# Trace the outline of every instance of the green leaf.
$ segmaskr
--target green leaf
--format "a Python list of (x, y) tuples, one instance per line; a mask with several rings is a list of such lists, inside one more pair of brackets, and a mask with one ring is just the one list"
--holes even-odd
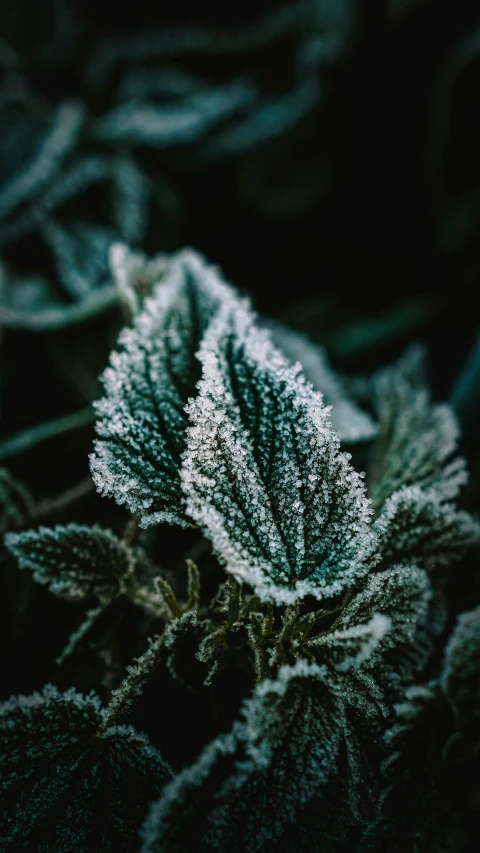
[(195, 689), (200, 687), (205, 679), (206, 670), (204, 665), (200, 663), (197, 654), (198, 649), (208, 630), (208, 623), (198, 618), (196, 610), (190, 609), (168, 624), (162, 636), (164, 637), (167, 667), (172, 677), (188, 688)]
[(370, 672), (383, 689), (396, 695), (405, 683), (409, 683), (424, 666), (432, 649), (434, 635), (444, 624), (438, 625), (432, 617), (433, 592), (427, 573), (419, 567), (398, 565), (384, 571), (371, 573), (366, 579), (332, 626), (332, 631), (345, 631), (355, 626), (368, 624), (375, 614), (381, 614), (390, 620), (390, 628), (382, 636), (363, 665), (365, 671)]
[(443, 671), (440, 681), (441, 689), (453, 707), (457, 724), (462, 730), (470, 731), (480, 744), (479, 730), (478, 726), (480, 721), (480, 605), (477, 608), (461, 614), (457, 619), (457, 623), (446, 647)]
[(360, 848), (363, 853), (382, 853), (386, 850), (399, 853), (412, 848), (433, 853), (441, 849), (450, 852), (474, 849), (478, 836), (478, 810), (475, 806), (480, 792), (478, 781), (480, 670), (480, 607), (460, 615), (445, 650), (443, 664), (438, 678), (426, 684), (410, 686), (397, 706), (395, 723), (384, 735), (390, 754), (384, 767), (388, 788), (377, 817), (365, 832)]
[(156, 797), (171, 774), (170, 769), (144, 736), (128, 726), (112, 726), (104, 728), (107, 713), (94, 693), (84, 697), (73, 688), (62, 694), (50, 684), (40, 693), (12, 698), (0, 706), (0, 785), (2, 804), (0, 819), (0, 847), (5, 850), (34, 850), (40, 853), (57, 853), (61, 850), (88, 853), (98, 850), (111, 850), (120, 853), (131, 853), (137, 843), (137, 832), (149, 802)]
[[(142, 311), (136, 316), (133, 328), (124, 330), (119, 337), (120, 350), (112, 354), (110, 364), (102, 377), (106, 396), (96, 403), (98, 439), (91, 460), (92, 474), (98, 490), (104, 495), (113, 496), (118, 504), (124, 504), (134, 513), (141, 516), (143, 526), (163, 521), (188, 525), (184, 507), (185, 502), (180, 486), (179, 470), (184, 449), (187, 418), (184, 409), (188, 397), (193, 393), (200, 371), (195, 356), (203, 334), (221, 302), (237, 303), (235, 292), (223, 282), (217, 271), (193, 251), (184, 251), (168, 259), (166, 272), (157, 282)], [(125, 270), (125, 278), (131, 276), (130, 270)]]
[(293, 363), (300, 362), (305, 378), (323, 395), (324, 404), (332, 407), (331, 419), (333, 427), (337, 432), (342, 442), (353, 443), (368, 441), (376, 436), (378, 429), (372, 417), (360, 409), (349, 395), (340, 378), (334, 371), (330, 365), (324, 348), (316, 344), (305, 335), (277, 322), (267, 322), (267, 328), (271, 329), (273, 342), (279, 347), (287, 358)]
[(353, 809), (362, 784), (355, 737), (351, 729), (352, 718), (379, 714), (375, 697), (368, 696), (368, 685), (361, 685), (365, 692), (344, 691), (340, 682), (331, 679), (326, 668), (300, 661), (293, 667), (282, 667), (276, 680), (265, 680), (258, 685), (252, 698), (244, 704), (242, 722), (237, 722), (229, 734), (221, 736), (208, 746), (192, 766), (178, 774), (152, 809), (143, 829), (143, 853), (179, 853), (191, 849), (203, 853), (215, 850), (227, 850), (231, 853), (254, 853), (269, 849), (287, 827), (295, 822), (297, 814), (335, 777), (341, 756), (345, 756), (345, 787)]
[(431, 569), (447, 565), (459, 559), (470, 549), (480, 544), (480, 524), (469, 512), (458, 510), (453, 502), (444, 502), (441, 491), (435, 488), (423, 489), (416, 485), (403, 487), (386, 500), (381, 512), (374, 525), (378, 538), (378, 545), (382, 560), (382, 564), (391, 565), (401, 560), (425, 566)]
[(192, 424), (187, 433), (187, 446), (181, 470), (182, 486), (187, 498), (187, 512), (211, 541), (219, 558), (239, 581), (249, 582), (261, 598), (287, 604), (310, 594), (320, 599), (336, 594), (365, 573), (376, 542), (369, 523), (371, 513), (361, 477), (349, 465), (349, 456), (340, 452), (339, 439), (333, 431), (323, 401), (299, 373), (299, 367), (291, 367), (270, 341), (268, 333), (256, 327), (252, 313), (238, 306), (233, 312), (226, 305), (206, 332), (198, 356), (204, 368), (196, 397), (185, 407)]
[(5, 545), (17, 560), (20, 568), (30, 569), (36, 581), (49, 587), (54, 594), (70, 600), (81, 600), (96, 597), (106, 602), (123, 593), (134, 570), (134, 557), (129, 548), (110, 531), (96, 526), (91, 527), (74, 523), (64, 526), (59, 525), (52, 528), (40, 527), (36, 530), (6, 534)]
[(378, 372), (372, 379), (375, 406), (379, 423), (379, 435), (373, 447), (368, 481), (369, 493), (376, 508), (380, 508), (388, 498), (404, 486), (416, 486), (424, 489), (435, 488), (445, 501), (453, 499), (467, 480), (465, 460), (452, 457), (457, 448), (459, 429), (452, 409), (446, 404), (432, 405), (425, 379), (425, 356), (422, 348), (414, 346), (408, 349), (397, 363)]
[(340, 671), (345, 671), (352, 667), (357, 667), (365, 663), (377, 648), (391, 627), (391, 619), (379, 613), (375, 613), (367, 623), (354, 624), (342, 629), (334, 628), (329, 632), (322, 633), (307, 642), (307, 647), (315, 652), (318, 657), (326, 659), (328, 663)]
[(122, 303), (129, 316), (133, 318), (144, 308), (146, 299), (151, 296), (155, 285), (166, 276), (171, 262), (168, 256), (164, 254), (159, 254), (149, 260), (143, 252), (130, 250), (128, 246), (122, 243), (112, 243), (109, 254), (109, 261), (113, 279), (118, 291)]

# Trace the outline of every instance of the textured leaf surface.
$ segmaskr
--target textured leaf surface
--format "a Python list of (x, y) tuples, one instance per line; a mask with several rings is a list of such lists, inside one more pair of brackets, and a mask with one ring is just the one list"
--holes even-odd
[(391, 754), (385, 765), (385, 772), (389, 786), (378, 816), (365, 833), (361, 846), (361, 851), (402, 853), (406, 850), (416, 849), (433, 853), (439, 849), (454, 853), (460, 850), (474, 850), (478, 836), (478, 782), (480, 766), (479, 756), (480, 608), (461, 614), (446, 647), (442, 669), (438, 680), (408, 688), (401, 703), (396, 706), (397, 722), (386, 732), (385, 739)]
[(316, 390), (322, 393), (325, 405), (332, 406), (331, 418), (333, 427), (337, 432), (342, 442), (353, 443), (371, 440), (377, 433), (377, 426), (369, 414), (361, 410), (349, 396), (346, 389), (331, 367), (324, 349), (312, 341), (305, 335), (279, 323), (267, 323), (267, 328), (271, 329), (273, 341), (292, 363), (300, 362), (303, 374)]
[(371, 672), (384, 690), (398, 691), (402, 684), (410, 682), (426, 662), (432, 647), (433, 634), (439, 627), (432, 618), (431, 609), (433, 592), (427, 573), (419, 567), (397, 565), (388, 570), (370, 574), (357, 593), (333, 624), (333, 630), (344, 631), (352, 626), (365, 625), (377, 613), (382, 614), (390, 619), (390, 629), (382, 637), (364, 664), (365, 669)]
[(134, 560), (131, 551), (110, 531), (97, 526), (89, 527), (72, 523), (66, 526), (44, 527), (24, 532), (6, 534), (5, 544), (17, 560), (20, 567), (30, 569), (36, 581), (49, 586), (50, 590), (55, 594), (68, 599), (77, 600), (96, 596), (101, 599), (111, 599), (120, 593), (134, 569)]
[(420, 347), (411, 347), (396, 364), (381, 371), (375, 375), (373, 381), (375, 402), (379, 424), (379, 436), (373, 448), (369, 478), (369, 493), (376, 507), (381, 507), (385, 500), (404, 486), (435, 487), (444, 500), (452, 500), (467, 480), (464, 459), (452, 457), (457, 447), (459, 432), (457, 422), (452, 409), (444, 404), (435, 405), (431, 403), (425, 380), (424, 352)]
[(358, 772), (355, 738), (350, 733), (349, 713), (359, 706), (363, 714), (378, 714), (375, 702), (355, 692), (342, 691), (341, 685), (330, 679), (326, 668), (300, 661), (294, 667), (282, 667), (276, 680), (265, 680), (257, 687), (253, 696), (244, 706), (242, 722), (235, 724), (230, 734), (221, 736), (207, 747), (194, 765), (177, 776), (151, 811), (143, 830), (143, 853), (178, 853), (187, 849), (194, 849), (202, 853), (219, 849), (240, 853), (252, 853), (267, 849), (295, 819), (298, 811), (320, 792), (335, 773), (341, 756), (346, 760), (346, 787), (351, 789), (352, 801), (361, 782)]
[(367, 661), (391, 627), (391, 621), (388, 617), (376, 612), (367, 623), (352, 624), (345, 628), (334, 628), (329, 632), (323, 632), (308, 642), (309, 649), (314, 650), (316, 656), (324, 657), (330, 665), (341, 671), (345, 671), (353, 667), (357, 667)]
[(455, 710), (457, 724), (462, 728), (472, 727), (474, 735), (476, 729), (476, 739), (480, 742), (479, 724), (480, 720), (480, 606), (475, 609), (464, 613), (459, 616), (454, 630), (446, 647), (444, 665), (440, 682), (442, 690), (449, 700)]
[(444, 501), (441, 492), (434, 488), (423, 489), (418, 486), (405, 486), (396, 492), (386, 501), (374, 526), (378, 536), (380, 552), (384, 563), (389, 564), (402, 560), (433, 568), (445, 565), (460, 559), (467, 550), (480, 544), (480, 524), (469, 512), (457, 509), (454, 503)]
[(267, 333), (257, 328), (249, 311), (237, 309), (232, 317), (227, 308), (208, 329), (199, 353), (203, 371), (197, 398), (188, 403), (187, 412), (193, 424), (188, 430), (187, 447), (182, 468), (182, 486), (188, 499), (187, 512), (203, 529), (225, 566), (241, 581), (248, 581), (262, 598), (287, 603), (311, 593), (319, 598), (337, 593), (366, 571), (365, 563), (375, 547), (375, 538), (369, 526), (370, 508), (360, 476), (349, 465), (349, 456), (340, 452), (339, 439), (330, 427), (328, 412), (321, 399), (272, 344)]
[(180, 488), (179, 469), (184, 448), (187, 421), (184, 407), (189, 395), (194, 393), (199, 370), (195, 356), (203, 333), (220, 303), (236, 299), (234, 292), (223, 282), (215, 269), (209, 266), (195, 252), (185, 251), (173, 257), (164, 276), (157, 284), (131, 329), (124, 329), (119, 338), (121, 350), (112, 354), (110, 364), (103, 376), (105, 397), (96, 404), (98, 441), (91, 459), (92, 474), (98, 489), (103, 495), (113, 496), (118, 504), (125, 504), (134, 513), (141, 516), (143, 525), (164, 521), (185, 524), (184, 500)]
[(61, 694), (54, 686), (46, 686), (42, 693), (15, 697), (0, 706), (0, 784), (2, 804), (0, 815), (0, 845), (3, 850), (35, 850), (39, 853), (57, 853), (61, 850), (90, 853), (94, 850), (109, 850), (130, 853), (137, 843), (137, 831), (149, 802), (156, 797), (171, 774), (168, 766), (144, 736), (124, 725), (101, 729), (106, 713), (96, 695), (83, 696), (73, 689)]

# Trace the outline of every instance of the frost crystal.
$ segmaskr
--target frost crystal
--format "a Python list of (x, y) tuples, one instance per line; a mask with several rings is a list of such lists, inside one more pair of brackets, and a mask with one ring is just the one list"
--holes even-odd
[[(146, 300), (143, 311), (136, 316), (133, 329), (124, 329), (119, 338), (121, 349), (113, 354), (103, 379), (106, 396), (96, 404), (98, 441), (91, 459), (92, 475), (99, 491), (104, 495), (113, 496), (118, 504), (125, 504), (134, 513), (141, 516), (143, 526), (164, 521), (186, 525), (184, 499), (180, 489), (179, 468), (185, 441), (186, 418), (184, 407), (189, 395), (194, 392), (199, 369), (195, 356), (202, 335), (220, 303), (236, 301), (235, 292), (224, 283), (215, 269), (207, 265), (198, 254), (184, 250), (169, 260), (166, 271), (154, 287), (152, 297)], [(136, 258), (127, 257), (129, 267), (125, 272), (124, 281), (131, 281), (131, 269), (137, 270)], [(113, 256), (119, 279), (118, 248)], [(153, 267), (161, 270), (161, 263), (157, 258)], [(132, 285), (124, 284), (130, 294)]]
[(454, 503), (444, 501), (441, 491), (433, 488), (423, 489), (418, 486), (405, 486), (388, 498), (374, 526), (379, 539), (379, 549), (382, 555), (382, 562), (389, 564), (402, 559), (432, 568), (445, 565), (461, 558), (468, 549), (480, 543), (480, 524), (470, 513), (457, 509)]
[(171, 261), (165, 254), (160, 254), (150, 260), (143, 252), (130, 250), (124, 243), (113, 243), (110, 249), (109, 260), (113, 278), (121, 299), (129, 313), (133, 318), (144, 306), (145, 299), (151, 295), (153, 288), (168, 272)]
[(71, 689), (62, 694), (50, 684), (40, 693), (12, 698), (0, 706), (0, 785), (2, 805), (0, 817), (0, 846), (2, 850), (34, 850), (43, 853), (64, 850), (86, 853), (96, 850), (112, 850), (128, 853), (135, 847), (138, 828), (144, 816), (146, 804), (157, 796), (172, 772), (145, 737), (126, 725), (101, 729), (107, 713), (94, 694), (84, 696)]
[(72, 600), (88, 599), (95, 596), (102, 600), (108, 600), (120, 594), (134, 569), (134, 559), (129, 549), (108, 530), (95, 526), (91, 527), (73, 524), (51, 528), (41, 527), (36, 530), (7, 534), (4, 543), (17, 560), (20, 567), (32, 570), (34, 579), (39, 583), (47, 585), (54, 594)]
[(370, 440), (377, 434), (377, 426), (369, 414), (361, 410), (349, 396), (339, 377), (333, 371), (323, 348), (312, 341), (305, 335), (276, 322), (269, 322), (266, 327), (271, 330), (273, 341), (283, 352), (286, 357), (293, 363), (299, 362), (305, 377), (315, 389), (322, 392), (325, 404), (332, 406), (331, 418), (333, 427), (337, 432), (342, 442), (355, 443)]
[(480, 671), (480, 608), (461, 614), (446, 647), (442, 668), (438, 678), (426, 684), (409, 686), (396, 706), (396, 722), (383, 736), (391, 754), (383, 766), (389, 786), (381, 801), (378, 815), (365, 832), (360, 847), (361, 853), (382, 853), (386, 850), (399, 853), (411, 848), (413, 839), (417, 850), (474, 850), (478, 834), (478, 823), (472, 804), (472, 780), (478, 778)]
[(362, 684), (365, 696), (361, 692), (342, 688), (341, 682), (330, 678), (326, 667), (299, 661), (294, 667), (286, 666), (280, 670), (276, 680), (264, 680), (244, 706), (242, 721), (234, 725), (231, 733), (221, 736), (207, 747), (194, 765), (178, 774), (152, 809), (143, 829), (144, 846), (141, 853), (179, 853), (189, 849), (204, 853), (219, 849), (235, 853), (254, 853), (267, 849), (296, 818), (299, 811), (322, 791), (336, 772), (340, 755), (345, 749), (348, 757), (345, 785), (353, 802), (360, 782), (356, 741), (350, 727), (355, 717), (364, 714), (376, 716), (380, 713), (374, 693), (369, 695), (369, 685)]
[(380, 507), (387, 498), (404, 486), (435, 487), (444, 500), (452, 500), (466, 481), (465, 461), (460, 458), (450, 460), (457, 446), (459, 431), (453, 410), (445, 404), (432, 405), (424, 379), (424, 353), (420, 347), (411, 347), (398, 363), (379, 372), (373, 379), (375, 401), (379, 423), (379, 435), (373, 449), (369, 482), (369, 492), (376, 507)]
[(394, 688), (396, 691), (401, 684), (410, 681), (425, 664), (432, 647), (432, 632), (435, 626), (430, 624), (430, 609), (433, 593), (428, 576), (423, 569), (413, 566), (394, 566), (388, 570), (370, 574), (358, 591), (334, 623), (333, 629), (344, 631), (352, 626), (365, 624), (377, 612), (389, 618), (391, 627), (381, 638), (364, 664), (366, 670), (371, 671), (384, 689)]
[(329, 422), (329, 411), (322, 403), (322, 398), (272, 344), (268, 334), (256, 326), (251, 312), (237, 308), (234, 313), (226, 306), (206, 332), (198, 356), (203, 369), (197, 397), (185, 407), (191, 421), (181, 473), (183, 489), (187, 497), (187, 511), (211, 540), (219, 558), (238, 580), (250, 583), (261, 598), (288, 604), (311, 593), (319, 599), (337, 593), (366, 572), (366, 561), (375, 548), (375, 537), (369, 526), (371, 511), (361, 478), (349, 465), (349, 456), (340, 452), (339, 441)]
[(353, 666), (357, 667), (366, 662), (391, 628), (391, 620), (383, 614), (375, 613), (368, 623), (355, 624), (343, 629), (338, 629), (334, 626), (333, 630), (327, 633), (322, 633), (308, 642), (309, 649), (313, 649), (317, 655), (326, 657), (331, 665), (341, 671), (348, 670)]

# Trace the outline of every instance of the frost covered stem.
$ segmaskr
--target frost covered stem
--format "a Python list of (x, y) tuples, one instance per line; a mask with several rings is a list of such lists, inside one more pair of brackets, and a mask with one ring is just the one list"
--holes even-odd
[(226, 584), (228, 599), (228, 606), (227, 617), (228, 625), (230, 626), (237, 622), (239, 618), (241, 594), (241, 586), (232, 575), (229, 575), (227, 579)]
[(151, 674), (161, 662), (164, 656), (165, 636), (161, 635), (149, 640), (149, 646), (142, 656), (136, 659), (135, 663), (128, 667), (126, 676), (118, 688), (112, 692), (105, 716), (98, 733), (99, 737), (110, 727), (117, 724), (120, 719), (126, 715), (137, 697), (141, 692), (145, 683)]

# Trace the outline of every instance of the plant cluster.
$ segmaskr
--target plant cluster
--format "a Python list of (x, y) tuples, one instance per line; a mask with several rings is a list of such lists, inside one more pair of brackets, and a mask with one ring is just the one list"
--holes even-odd
[(477, 98), (480, 19), (472, 4), (400, 0), (260, 0), (117, 4), (105, 0), (18, 0), (0, 5), (0, 792), (0, 853), (474, 853), (479, 832), (480, 646), (479, 496), (480, 342), (477, 323), (479, 190)]
[[(18, 564), (54, 595), (89, 607), (58, 658), (60, 666), (95, 634), (110, 686), (103, 706), (98, 697), (47, 685), (42, 692), (12, 698), (0, 708), (2, 810), (0, 838), (4, 850), (102, 850), (180, 853), (191, 851), (340, 850), (346, 842), (364, 851), (405, 850), (405, 839), (414, 837), (418, 850), (434, 850), (445, 833), (465, 833), (465, 765), (473, 771), (478, 751), (478, 664), (480, 629), (478, 608), (460, 616), (440, 657), (448, 614), (442, 591), (448, 566), (480, 544), (480, 523), (456, 502), (466, 478), (465, 461), (457, 455), (458, 427), (450, 407), (432, 402), (425, 382), (423, 349), (412, 346), (397, 363), (356, 384), (335, 375), (323, 350), (298, 333), (256, 315), (249, 301), (192, 249), (150, 259), (117, 243), (110, 253), (113, 274), (128, 320), (102, 378), (104, 395), (95, 405), (97, 439), (89, 462), (97, 490), (131, 511), (122, 536), (96, 525), (74, 523), (27, 529), (33, 500), (5, 471), (2, 476), (3, 525), (20, 528), (5, 535), (5, 545)], [(211, 694), (227, 672), (242, 686), (243, 702), (229, 732), (217, 717), (217, 730), (190, 766), (173, 768), (160, 755), (169, 731), (153, 731), (154, 743), (124, 722), (162, 667), (182, 686), (186, 704), (192, 692)], [(199, 532), (214, 554), (185, 560), (186, 574), (168, 572), (153, 559), (150, 534), (164, 523)], [(144, 650), (120, 678), (111, 655), (116, 642), (115, 610), (123, 601), (144, 614)], [(353, 458), (364, 458), (366, 473), (353, 468)], [(442, 813), (449, 826), (439, 825), (434, 816)], [(434, 766), (435, 782), (423, 788)]]

